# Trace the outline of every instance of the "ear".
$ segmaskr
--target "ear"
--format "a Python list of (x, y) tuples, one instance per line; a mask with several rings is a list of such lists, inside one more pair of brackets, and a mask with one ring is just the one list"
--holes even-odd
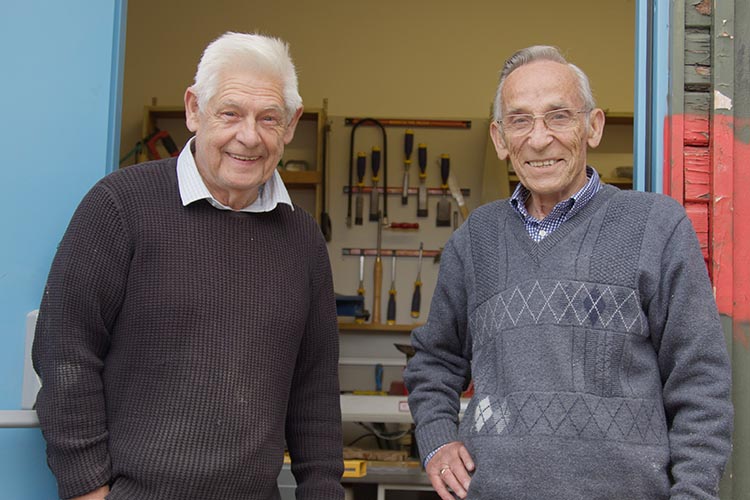
[(493, 120), (490, 126), (490, 135), (492, 139), (497, 155), (500, 160), (504, 160), (507, 159), (509, 152), (507, 148), (499, 126), (497, 122)]
[(189, 130), (194, 133), (197, 131), (199, 122), (199, 111), (197, 97), (193, 91), (192, 87), (188, 87), (185, 92), (184, 97), (184, 103), (186, 115), (186, 125)]
[(596, 107), (589, 115), (589, 122), (587, 143), (590, 148), (596, 148), (599, 144), (601, 140), (605, 122), (605, 116), (603, 110)]
[(284, 136), (284, 144), (289, 144), (293, 138), (296, 127), (298, 123), (303, 112), (303, 107), (301, 106), (295, 113), (288, 125), (285, 131)]

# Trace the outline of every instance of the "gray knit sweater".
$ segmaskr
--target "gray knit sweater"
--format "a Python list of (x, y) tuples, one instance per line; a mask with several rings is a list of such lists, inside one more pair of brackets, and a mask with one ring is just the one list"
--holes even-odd
[(343, 468), (338, 377), (338, 339), (334, 296), (327, 250), (318, 226), (306, 212), (283, 205), (268, 213), (246, 213), (218, 210), (204, 200), (183, 207), (179, 198), (175, 158), (123, 169), (104, 178), (87, 194), (74, 215), (53, 262), (41, 306), (33, 352), (34, 365), (43, 383), (36, 406), (48, 449), (48, 460), (63, 498), (80, 495), (107, 483), (111, 485), (110, 500), (264, 500), (280, 498), (276, 483), (286, 443), (292, 457), (299, 499), (331, 500), (344, 497), (340, 481)]
[[(732, 413), (729, 365), (725, 341), (697, 238), (681, 206), (667, 196), (624, 191), (606, 185), (581, 211), (538, 244), (530, 239), (521, 220), (504, 199), (479, 208), (453, 236), (442, 253), (439, 277), (427, 323), (413, 332), (412, 342), (417, 351), (404, 373), (422, 458), (443, 443), (458, 440), (465, 442), (476, 463), (468, 499), (607, 499), (716, 498), (718, 483), (731, 448)], [(476, 392), (458, 425), (459, 394), (472, 376)]]

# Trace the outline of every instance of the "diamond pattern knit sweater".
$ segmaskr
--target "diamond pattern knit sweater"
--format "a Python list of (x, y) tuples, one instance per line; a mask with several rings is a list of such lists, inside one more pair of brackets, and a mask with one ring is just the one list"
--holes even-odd
[[(417, 351), (404, 373), (422, 458), (446, 442), (464, 441), (476, 463), (468, 499), (610, 499), (717, 498), (718, 483), (731, 447), (732, 409), (730, 398), (730, 372), (724, 337), (697, 238), (681, 206), (668, 197), (604, 187), (582, 210), (541, 242), (535, 244), (506, 200), (480, 207), (452, 237), (441, 255), (440, 274), (427, 323), (413, 332), (412, 342)], [(459, 394), (473, 376), (475, 393), (458, 425)]]
[(36, 406), (48, 448), (48, 462), (58, 481), (60, 497), (68, 498), (110, 483), (110, 500), (279, 499), (276, 479), (281, 467), (286, 440), (298, 485), (297, 498), (327, 500), (343, 498), (340, 409), (338, 387), (338, 343), (335, 304), (326, 245), (314, 220), (303, 210), (281, 205), (269, 213), (247, 213), (218, 210), (204, 200), (183, 207), (179, 197), (174, 158), (125, 169), (107, 176), (91, 189), (74, 215), (53, 262), (41, 306), (33, 352), (34, 363), (43, 383)]

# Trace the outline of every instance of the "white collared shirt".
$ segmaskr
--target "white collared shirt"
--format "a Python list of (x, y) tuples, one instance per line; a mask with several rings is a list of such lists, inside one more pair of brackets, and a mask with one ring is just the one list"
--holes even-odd
[[(214, 198), (206, 186), (198, 171), (192, 151), (192, 144), (195, 138), (192, 137), (181, 151), (177, 161), (177, 173), (178, 185), (183, 206), (186, 206), (198, 200), (206, 199), (216, 208), (224, 210), (235, 210), (230, 207), (224, 205)], [(273, 176), (260, 187), (257, 198), (249, 205), (237, 211), (248, 212), (265, 212), (272, 211), (280, 203), (285, 203), (294, 209), (291, 199), (278, 171), (274, 170)]]

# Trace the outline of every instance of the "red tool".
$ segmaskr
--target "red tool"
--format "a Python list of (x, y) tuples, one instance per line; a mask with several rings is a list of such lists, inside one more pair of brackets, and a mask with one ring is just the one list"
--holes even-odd
[(159, 130), (157, 129), (146, 141), (146, 145), (149, 151), (151, 159), (161, 159), (162, 156), (158, 149), (158, 143), (161, 142), (161, 143), (171, 157), (179, 156), (179, 150), (167, 131)]

